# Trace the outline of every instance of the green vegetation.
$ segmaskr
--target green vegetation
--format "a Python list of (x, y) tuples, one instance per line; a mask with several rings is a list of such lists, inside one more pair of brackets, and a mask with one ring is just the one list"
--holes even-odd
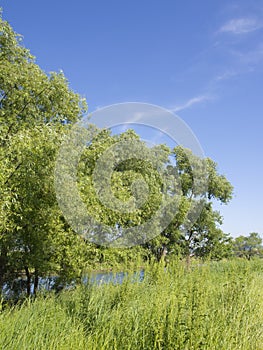
[[(29, 296), (31, 290), (37, 292), (40, 277), (59, 276), (59, 284), (65, 284), (72, 281), (80, 281), (83, 272), (92, 267), (96, 268), (100, 266), (108, 268), (137, 260), (139, 254), (142, 259), (161, 259), (166, 252), (168, 257), (192, 255), (219, 259), (229, 255), (229, 237), (220, 230), (221, 215), (213, 210), (212, 199), (226, 204), (231, 198), (233, 189), (228, 180), (217, 172), (217, 164), (210, 159), (200, 159), (187, 150), (179, 146), (171, 149), (164, 145), (158, 145), (151, 149), (154, 154), (156, 168), (149, 162), (138, 159), (128, 159), (118, 164), (109, 182), (104, 184), (102, 179), (100, 184), (108, 203), (112, 203), (108, 186), (112, 189), (114, 199), (123, 206), (133, 205), (143, 197), (144, 191), (138, 187), (134, 190), (132, 186), (134, 180), (145, 180), (149, 189), (148, 196), (142, 206), (126, 212), (115, 210), (101, 203), (93, 187), (92, 176), (95, 166), (103, 151), (120, 142), (127, 140), (135, 142), (141, 154), (149, 155), (149, 149), (132, 130), (120, 135), (112, 135), (108, 130), (97, 130), (96, 135), (83, 152), (78, 167), (78, 186), (83, 200), (86, 204), (87, 211), (100, 222), (109, 225), (113, 232), (105, 232), (97, 225), (88, 227), (89, 233), (97, 235), (107, 245), (107, 237), (122, 237), (123, 230), (148, 221), (159, 207), (161, 202), (165, 202), (165, 220), (172, 218), (170, 225), (164, 230), (160, 230), (161, 220), (156, 220), (147, 233), (155, 238), (138, 247), (127, 250), (108, 250), (76, 234), (65, 220), (57, 202), (54, 184), (54, 170), (59, 149), (75, 122), (81, 119), (87, 108), (86, 101), (70, 90), (66, 79), (61, 72), (46, 74), (35, 62), (34, 58), (21, 42), (21, 38), (8, 23), (0, 18), (0, 186), (0, 292), (6, 284), (11, 290), (19, 279), (26, 277), (26, 291)], [(193, 227), (189, 225), (200, 201), (204, 207)], [(65, 194), (71, 204), (71, 187)], [(178, 208), (175, 218), (172, 210), (175, 203)], [(133, 235), (130, 243), (140, 239)]]
[(58, 296), (52, 295), (40, 296), (35, 300), (29, 299), (20, 306), (2, 311), (0, 315), (0, 348), (7, 350), (54, 349), (90, 349), (94, 350), (115, 349), (151, 350), (158, 349), (208, 349), (245, 349), (261, 350), (263, 342), (263, 276), (261, 260), (239, 260), (212, 262), (200, 265), (198, 261), (192, 263), (190, 270), (181, 262), (170, 263), (165, 269), (161, 264), (152, 264), (146, 268), (143, 282), (134, 281), (135, 277), (132, 273), (120, 284), (90, 285), (79, 287), (75, 290), (64, 292)]
[(53, 186), (54, 160), (63, 135), (66, 131), (65, 121), (71, 123), (79, 119), (86, 109), (86, 102), (78, 95), (69, 90), (67, 81), (62, 73), (45, 74), (35, 62), (28, 50), (23, 47), (20, 36), (16, 34), (8, 23), (0, 18), (0, 169), (0, 284), (0, 291), (5, 284), (12, 286), (14, 281), (23, 274), (27, 279), (27, 291), (29, 295), (32, 282), (37, 290), (39, 276), (48, 275), (51, 271), (60, 275), (62, 279), (77, 278), (81, 270), (80, 266), (83, 259), (83, 245), (81, 241), (64, 222), (58, 207)]
[[(153, 149), (156, 168), (148, 160), (149, 148), (132, 129), (120, 135), (113, 135), (107, 130), (99, 130), (90, 124), (96, 135), (82, 152), (77, 171), (78, 189), (89, 213), (101, 223), (109, 225), (113, 230), (103, 231), (100, 225), (90, 225), (84, 237), (75, 233), (65, 219), (57, 203), (54, 185), (54, 174), (56, 159), (61, 145), (67, 138), (73, 124), (81, 118), (87, 110), (86, 101), (70, 90), (66, 79), (62, 73), (47, 74), (40, 69), (29, 51), (22, 46), (20, 36), (16, 34), (8, 23), (0, 18), (0, 260), (0, 349), (44, 349), (204, 349), (263, 349), (263, 283), (262, 260), (256, 258), (263, 256), (262, 238), (256, 233), (234, 239), (221, 230), (222, 217), (213, 207), (214, 200), (226, 205), (231, 199), (233, 188), (225, 176), (218, 173), (216, 163), (209, 158), (200, 159), (181, 146), (171, 149), (165, 145), (156, 145)], [(165, 217), (155, 221), (150, 231), (153, 239), (131, 248), (123, 249), (106, 248), (109, 238), (128, 239), (122, 235), (123, 230), (148, 221), (158, 209), (161, 202), (165, 202)], [(108, 157), (101, 157), (104, 151), (124, 141), (133, 142), (142, 156), (127, 159), (117, 164), (111, 177), (107, 173)], [(88, 270), (116, 270), (131, 271), (121, 284), (80, 284)], [(40, 278), (56, 276), (56, 292), (74, 281), (75, 288), (57, 293), (42, 291), (36, 297)], [(104, 205), (97, 196), (92, 177), (100, 159), (104, 162), (98, 176), (100, 189), (109, 205)], [(105, 247), (87, 239), (88, 234), (97, 235)], [(141, 281), (133, 274), (145, 267), (145, 279)], [(148, 186), (148, 195), (145, 199), (144, 187), (140, 181), (133, 187), (135, 180), (144, 180)], [(70, 185), (64, 194), (71, 204), (72, 190)], [(162, 221), (170, 217), (170, 224), (161, 231)], [(119, 203), (132, 211), (115, 210)], [(140, 240), (140, 236), (132, 237), (130, 242)], [(200, 203), (202, 210), (195, 216)], [(143, 206), (134, 206), (142, 200)], [(173, 205), (177, 208), (175, 216)]]
[(233, 251), (236, 256), (240, 257), (244, 257), (248, 259), (250, 259), (256, 256), (263, 258), (263, 250), (262, 241), (263, 241), (259, 234), (255, 232), (251, 232), (248, 236), (243, 236), (243, 235), (236, 237), (233, 241)]

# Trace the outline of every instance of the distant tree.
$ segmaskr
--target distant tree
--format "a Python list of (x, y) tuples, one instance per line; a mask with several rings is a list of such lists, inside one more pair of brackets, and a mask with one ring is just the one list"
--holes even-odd
[(259, 257), (263, 257), (263, 247), (262, 243), (263, 241), (259, 234), (255, 232), (251, 232), (248, 236), (244, 236), (242, 235), (235, 238), (233, 242), (233, 251), (235, 255), (235, 256), (250, 259), (257, 256)]

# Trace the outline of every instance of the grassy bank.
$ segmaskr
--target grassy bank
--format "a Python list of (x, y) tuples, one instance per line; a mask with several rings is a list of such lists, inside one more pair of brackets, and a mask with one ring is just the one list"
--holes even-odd
[(131, 350), (154, 349), (216, 349), (220, 350), (243, 349), (263, 350), (263, 261), (245, 261), (239, 260), (201, 265), (196, 263), (188, 270), (183, 263), (170, 264), (165, 271), (163, 266), (153, 265), (146, 269), (144, 282), (135, 283), (129, 277), (120, 285), (109, 284), (80, 287), (73, 291), (65, 292), (58, 296), (52, 295), (38, 298), (34, 301), (26, 301), (20, 306), (0, 312), (0, 349), (10, 350), (51, 349), (106, 349)]

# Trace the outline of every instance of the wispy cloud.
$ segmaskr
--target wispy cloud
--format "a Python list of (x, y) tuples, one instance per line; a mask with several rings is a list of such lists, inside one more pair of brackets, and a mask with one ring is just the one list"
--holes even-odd
[(239, 71), (227, 70), (226, 71), (216, 76), (215, 81), (216, 82), (224, 81), (229, 79), (233, 77), (238, 75), (239, 73)]
[(224, 24), (219, 30), (219, 32), (224, 33), (222, 32), (234, 34), (240, 35), (238, 34), (244, 34), (252, 32), (257, 30), (263, 27), (263, 25), (262, 21), (260, 21), (254, 18), (237, 18), (229, 21)]
[(255, 65), (263, 61), (263, 43), (260, 43), (255, 49), (248, 51), (242, 51), (244, 52), (238, 51), (232, 51), (232, 54), (236, 55), (239, 59), (241, 63), (246, 64), (255, 64)]
[(176, 112), (184, 110), (191, 107), (196, 104), (199, 104), (212, 99), (213, 98), (209, 95), (199, 95), (201, 96), (197, 96), (190, 99), (183, 104), (181, 105), (175, 106), (169, 109), (171, 110), (171, 111), (176, 113)]

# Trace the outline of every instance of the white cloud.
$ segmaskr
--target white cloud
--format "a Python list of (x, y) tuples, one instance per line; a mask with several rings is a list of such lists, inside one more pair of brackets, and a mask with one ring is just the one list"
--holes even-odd
[(170, 108), (171, 111), (176, 113), (176, 112), (187, 109), (188, 108), (196, 104), (198, 104), (206, 101), (211, 100), (211, 96), (207, 95), (201, 95), (192, 98), (185, 102), (184, 104)]
[(243, 52), (237, 51), (233, 51), (234, 54), (239, 57), (240, 61), (245, 64), (257, 64), (263, 61), (263, 43), (260, 43), (254, 50)]
[(237, 18), (231, 20), (227, 22), (220, 28), (219, 32), (225, 32), (235, 34), (243, 34), (255, 31), (263, 27), (263, 23), (255, 19), (251, 18)]
[(226, 71), (221, 74), (217, 76), (216, 75), (215, 81), (217, 82), (227, 80), (239, 74), (239, 72), (237, 71), (232, 71), (228, 70)]

